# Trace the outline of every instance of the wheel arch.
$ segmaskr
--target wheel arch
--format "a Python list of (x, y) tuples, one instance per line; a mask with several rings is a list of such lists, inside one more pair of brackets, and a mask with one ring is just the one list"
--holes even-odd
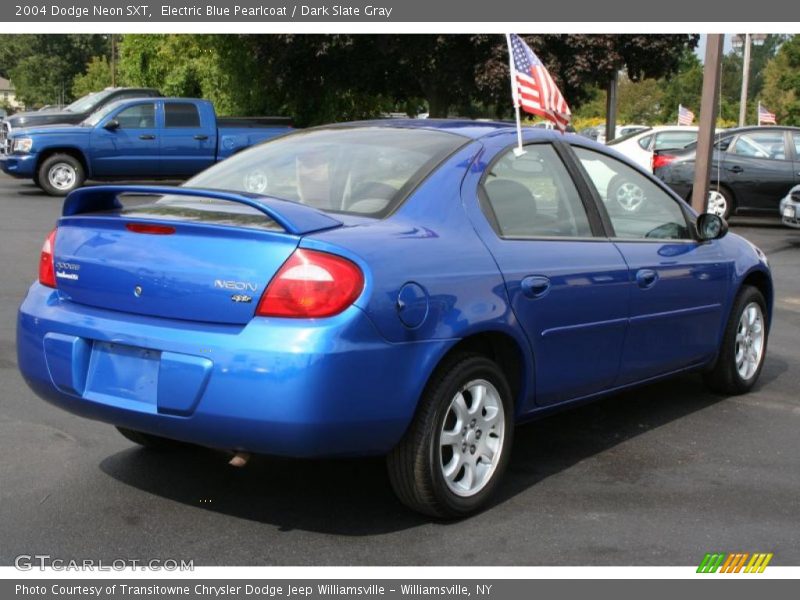
[(86, 178), (89, 178), (90, 174), (90, 169), (88, 160), (82, 150), (73, 146), (54, 146), (46, 148), (40, 152), (36, 163), (35, 170), (37, 174), (42, 165), (47, 159), (56, 154), (66, 154), (71, 156), (79, 161), (83, 167)]
[(527, 342), (508, 332), (498, 329), (489, 329), (473, 332), (461, 338), (444, 352), (433, 365), (427, 374), (424, 390), (427, 386), (436, 371), (459, 354), (470, 353), (480, 354), (494, 361), (504, 374), (511, 389), (516, 414), (526, 405), (525, 401), (532, 389), (534, 367)]
[(759, 290), (764, 297), (767, 304), (768, 322), (771, 326), (774, 298), (774, 287), (770, 275), (763, 270), (758, 268), (754, 268), (744, 275), (740, 282), (737, 290), (737, 294), (746, 286), (752, 286)]

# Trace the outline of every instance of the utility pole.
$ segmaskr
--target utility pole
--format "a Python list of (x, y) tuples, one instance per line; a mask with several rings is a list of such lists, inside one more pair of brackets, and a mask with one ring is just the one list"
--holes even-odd
[(116, 39), (115, 34), (112, 33), (110, 36), (111, 52), (111, 86), (116, 88)]
[(617, 113), (617, 98), (618, 76), (618, 71), (615, 70), (611, 78), (608, 83), (607, 89), (606, 120), (606, 132), (605, 143), (607, 144), (615, 138)]
[(699, 126), (691, 205), (699, 213), (706, 212), (711, 169), (715, 127), (719, 97), (719, 86), (721, 70), (721, 60), (723, 51), (724, 35), (718, 34), (707, 34)]
[(744, 36), (743, 61), (742, 82), (740, 101), (739, 121), (738, 122), (739, 127), (745, 126), (749, 78), (750, 64), (750, 57), (751, 43), (750, 34), (746, 33)]

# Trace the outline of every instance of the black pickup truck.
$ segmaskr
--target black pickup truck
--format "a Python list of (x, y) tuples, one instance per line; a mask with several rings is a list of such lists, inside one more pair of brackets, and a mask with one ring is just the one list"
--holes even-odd
[(88, 94), (62, 109), (57, 111), (38, 111), (17, 113), (2, 120), (0, 127), (0, 154), (5, 154), (11, 150), (8, 146), (8, 140), (11, 133), (19, 128), (38, 127), (60, 124), (78, 124), (95, 112), (110, 103), (119, 100), (142, 97), (160, 97), (161, 93), (157, 90), (152, 88), (140, 88), (118, 87), (116, 88), (107, 88), (101, 91)]

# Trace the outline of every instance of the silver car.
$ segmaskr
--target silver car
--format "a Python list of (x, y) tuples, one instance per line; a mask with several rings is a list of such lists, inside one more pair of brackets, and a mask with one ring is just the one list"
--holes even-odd
[(783, 224), (791, 227), (800, 229), (800, 185), (794, 186), (780, 202), (780, 212)]

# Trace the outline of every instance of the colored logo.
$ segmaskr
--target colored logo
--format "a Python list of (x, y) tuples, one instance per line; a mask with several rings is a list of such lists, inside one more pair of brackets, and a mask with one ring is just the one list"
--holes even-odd
[(773, 556), (773, 553), (706, 553), (696, 572), (699, 573), (763, 573)]

